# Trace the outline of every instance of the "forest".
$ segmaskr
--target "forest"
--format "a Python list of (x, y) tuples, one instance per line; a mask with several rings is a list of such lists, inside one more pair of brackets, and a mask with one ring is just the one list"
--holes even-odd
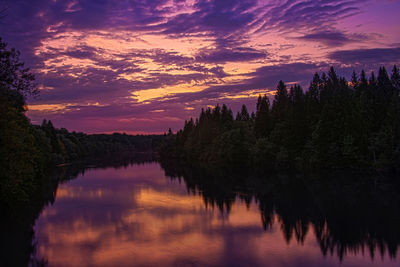
[(234, 118), (232, 110), (225, 105), (202, 109), (199, 118), (187, 120), (183, 129), (174, 134), (170, 130), (168, 135), (131, 135), (116, 133), (110, 135), (70, 132), (64, 128), (56, 129), (51, 121), (43, 120), (42, 125), (32, 125), (25, 113), (27, 109), (26, 98), (38, 96), (38, 91), (34, 76), (21, 60), (19, 51), (7, 48), (7, 44), (0, 39), (0, 194), (2, 203), (24, 202), (32, 197), (48, 167), (81, 160), (99, 155), (109, 155), (113, 153), (130, 152), (156, 151), (160, 160), (183, 165), (197, 165), (238, 170), (288, 170), (345, 169), (398, 171), (400, 164), (400, 71), (395, 65), (389, 76), (385, 68), (381, 67), (377, 76), (372, 72), (368, 77), (363, 70), (359, 76), (354, 72), (350, 81), (338, 76), (332, 67), (327, 74), (315, 74), (308, 89), (304, 91), (300, 85), (293, 85), (289, 90), (282, 80), (276, 88), (276, 93), (271, 102), (267, 95), (259, 96), (256, 105), (256, 112), (249, 113), (245, 104)]
[(358, 75), (354, 71), (350, 82), (337, 75), (332, 66), (328, 73), (316, 73), (306, 91), (299, 85), (294, 85), (288, 88), (282, 80), (278, 83), (274, 97), (270, 100), (267, 95), (259, 96), (256, 105), (256, 112), (249, 113), (247, 108), (244, 104), (234, 118), (233, 111), (225, 105), (202, 109), (199, 118), (187, 120), (182, 130), (177, 131), (176, 136), (169, 136), (159, 150), (160, 158), (165, 161), (174, 161), (188, 164), (239, 170), (252, 169), (265, 171), (274, 170), (299, 170), (303, 171), (343, 169), (362, 170), (376, 170), (388, 172), (398, 172), (400, 160), (400, 75), (398, 67), (394, 66), (390, 76), (384, 66), (380, 68), (377, 76), (372, 72), (368, 77), (364, 70)]
[(20, 53), (14, 49), (7, 49), (7, 44), (0, 39), (0, 203), (7, 206), (28, 201), (39, 187), (46, 172), (49, 167), (65, 163), (69, 163), (101, 155), (108, 156), (113, 153), (134, 152), (148, 152), (153, 150), (153, 146), (162, 139), (163, 135), (130, 135), (117, 133), (111, 134), (88, 134), (77, 132), (70, 132), (64, 128), (56, 129), (50, 121), (43, 120), (42, 125), (32, 125), (25, 114), (27, 109), (26, 100), (28, 96), (35, 96), (39, 94), (35, 82), (35, 77), (20, 59)]

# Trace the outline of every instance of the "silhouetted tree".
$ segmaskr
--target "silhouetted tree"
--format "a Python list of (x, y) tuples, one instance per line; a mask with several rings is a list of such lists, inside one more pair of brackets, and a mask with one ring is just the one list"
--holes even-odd
[(257, 168), (383, 168), (397, 169), (396, 165), (400, 160), (400, 76), (398, 68), (394, 66), (390, 79), (384, 67), (380, 68), (378, 78), (372, 73), (368, 79), (363, 69), (359, 76), (353, 71), (350, 84), (345, 78), (341, 77), (331, 67), (328, 73), (315, 74), (306, 93), (299, 85), (293, 85), (288, 93), (285, 83), (281, 80), (278, 84), (272, 107), (269, 106), (269, 100), (266, 95), (258, 97), (255, 114), (251, 116), (244, 104), (233, 122), (232, 112), (223, 104), (222, 109), (218, 105), (213, 109), (202, 110), (199, 119), (194, 123), (186, 123), (182, 132), (178, 133), (176, 147), (180, 147), (179, 153), (186, 159), (200, 159), (200, 162), (237, 164), (248, 165), (250, 161)]
[(246, 105), (243, 104), (240, 112), (238, 112), (236, 117), (236, 121), (250, 121), (250, 116), (247, 109)]
[(257, 137), (264, 137), (268, 136), (269, 133), (272, 125), (270, 114), (270, 105), (268, 97), (265, 94), (262, 98), (260, 94), (257, 102), (255, 120), (254, 130)]

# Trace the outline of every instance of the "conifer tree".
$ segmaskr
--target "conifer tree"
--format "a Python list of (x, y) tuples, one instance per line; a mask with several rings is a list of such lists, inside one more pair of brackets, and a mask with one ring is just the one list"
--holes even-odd
[(282, 80), (278, 83), (278, 84), (276, 93), (273, 101), (272, 112), (274, 123), (285, 121), (288, 113), (289, 101), (288, 93), (287, 90), (286, 86)]
[(237, 121), (250, 121), (250, 116), (247, 109), (246, 105), (243, 104), (241, 108), (240, 114), (239, 112), (236, 118)]
[(269, 101), (268, 97), (265, 94), (262, 98), (260, 94), (258, 99), (256, 109), (254, 130), (257, 137), (264, 137), (268, 136), (270, 130), (272, 125), (271, 124)]

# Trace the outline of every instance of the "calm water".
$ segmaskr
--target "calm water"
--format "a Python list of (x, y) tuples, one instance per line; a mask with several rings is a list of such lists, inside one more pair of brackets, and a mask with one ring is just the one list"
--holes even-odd
[[(139, 165), (131, 165), (125, 168), (89, 169), (75, 179), (59, 185), (56, 193), (55, 202), (44, 209), (34, 225), (36, 248), (35, 257), (44, 260), (50, 266), (399, 266), (397, 255), (397, 240), (387, 240), (386, 235), (368, 224), (357, 227), (358, 222), (352, 223), (347, 220), (353, 215), (344, 215), (343, 221), (339, 218), (329, 218), (334, 222), (331, 230), (324, 220), (331, 215), (321, 215), (322, 221), (318, 226), (316, 212), (307, 211), (311, 208), (300, 208), (305, 203), (274, 204), (269, 213), (264, 212), (268, 207), (268, 199), (260, 199), (242, 192), (223, 193), (224, 197), (213, 197), (217, 192), (208, 186), (190, 185), (183, 179), (170, 179), (158, 163), (146, 163)], [(343, 234), (335, 225), (346, 228)], [(285, 210), (285, 204), (287, 209), (294, 211), (288, 215)], [(355, 234), (353, 229), (360, 229), (360, 233)], [(355, 235), (353, 239), (342, 235)], [(293, 228), (289, 225), (293, 217)], [(374, 225), (380, 223), (378, 218)]]

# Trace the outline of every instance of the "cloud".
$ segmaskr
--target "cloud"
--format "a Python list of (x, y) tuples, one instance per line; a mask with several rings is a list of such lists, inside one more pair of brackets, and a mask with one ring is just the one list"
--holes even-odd
[(218, 63), (235, 62), (246, 61), (246, 62), (259, 59), (264, 59), (268, 56), (268, 52), (261, 51), (251, 48), (241, 47), (230, 49), (225, 48), (213, 49), (214, 50), (206, 49), (199, 52), (196, 56), (196, 61), (200, 62), (213, 63)]
[(264, 30), (274, 28), (280, 31), (287, 32), (291, 31), (293, 29), (301, 30), (305, 29), (310, 30), (317, 30), (322, 28), (331, 27), (337, 22), (344, 18), (354, 15), (359, 13), (361, 4), (365, 4), (365, 1), (343, 0), (333, 0), (327, 1), (321, 0), (311, 1), (289, 0), (284, 1), (275, 1), (272, 7), (266, 11), (264, 17), (259, 22), (259, 30)]
[(337, 46), (342, 46), (349, 43), (356, 42), (361, 42), (369, 39), (373, 37), (369, 37), (364, 34), (346, 34), (342, 32), (338, 31), (332, 31), (334, 30), (330, 31), (322, 31), (309, 33), (297, 38), (303, 40), (320, 42), (328, 46), (334, 47)]
[(400, 60), (400, 46), (395, 48), (379, 48), (363, 49), (345, 50), (335, 51), (329, 54), (329, 58), (340, 63), (347, 64), (356, 65), (354, 64), (371, 65), (399, 64)]
[(86, 46), (79, 46), (72, 49), (70, 49), (64, 52), (60, 52), (59, 55), (64, 55), (75, 58), (82, 59), (90, 59), (96, 57), (96, 51), (98, 51), (94, 48)]
[(193, 6), (194, 12), (190, 12), (177, 15), (159, 26), (163, 33), (179, 36), (186, 35), (192, 35), (203, 34), (221, 39), (227, 38), (230, 35), (243, 29), (254, 20), (254, 12), (248, 12), (257, 5), (257, 1), (253, 0), (238, 0), (226, 1), (212, 0), (210, 1), (197, 1)]
[[(72, 127), (74, 120), (82, 119), (81, 130), (91, 130), (85, 126), (92, 118), (97, 120), (90, 128), (105, 132), (107, 127), (114, 130), (123, 129), (135, 130), (140, 128), (139, 119), (149, 129), (163, 130), (168, 123), (175, 127), (188, 116), (196, 115), (201, 107), (223, 102), (239, 108), (242, 102), (251, 104), (253, 95), (261, 91), (273, 90), (279, 80), (307, 85), (314, 72), (322, 68), (326, 70), (330, 62), (352, 65), (365, 64), (375, 64), (399, 61), (398, 48), (387, 48), (375, 49), (377, 40), (388, 47), (383, 34), (379, 39), (371, 32), (359, 33), (340, 26), (344, 19), (361, 12), (365, 1), (355, 0), (321, 0), (311, 1), (289, 0), (282, 1), (274, 0), (186, 0), (134, 0), (126, 1), (110, 0), (64, 1), (42, 0), (31, 1), (19, 0), (6, 0), (9, 7), (7, 16), (0, 24), (1, 37), (22, 52), (22, 60), (35, 72), (41, 88), (53, 88), (49, 90), (42, 90), (40, 99), (30, 100), (30, 104), (61, 105), (67, 108), (48, 114), (39, 110), (29, 112), (32, 119), (40, 122), (43, 117), (51, 117)], [(137, 117), (137, 122), (127, 126), (122, 123), (131, 117)], [(329, 54), (318, 46), (310, 42), (317, 42), (328, 47)], [(355, 46), (359, 41), (365, 49), (348, 50)], [(347, 50), (335, 51), (339, 45)], [(155, 110), (163, 110), (163, 112), (150, 112)], [(390, 43), (399, 42), (394, 38)], [(174, 118), (166, 121), (162, 118)]]
[(221, 99), (226, 93), (232, 94), (245, 92), (250, 90), (259, 89), (267, 91), (274, 90), (279, 81), (282, 80), (287, 83), (297, 83), (306, 86), (315, 72), (327, 67), (327, 66), (318, 65), (310, 63), (295, 63), (291, 64), (285, 64), (261, 67), (246, 75), (250, 77), (235, 84), (217, 85), (211, 86), (206, 89), (199, 92), (176, 94), (172, 101), (189, 102), (199, 100)]

